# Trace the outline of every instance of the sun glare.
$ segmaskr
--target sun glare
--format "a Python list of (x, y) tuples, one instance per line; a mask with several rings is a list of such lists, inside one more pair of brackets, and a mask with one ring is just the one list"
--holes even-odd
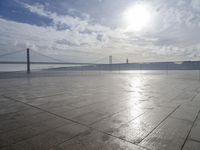
[(150, 11), (148, 6), (143, 4), (137, 4), (133, 6), (128, 8), (129, 9), (125, 10), (124, 14), (124, 18), (127, 26), (127, 30), (135, 31), (139, 31), (143, 29), (147, 26), (151, 19), (151, 16)]

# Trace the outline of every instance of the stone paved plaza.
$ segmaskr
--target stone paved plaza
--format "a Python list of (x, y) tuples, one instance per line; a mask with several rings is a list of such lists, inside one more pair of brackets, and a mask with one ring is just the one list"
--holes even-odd
[(18, 77), (9, 77), (9, 75), (4, 75), (0, 80), (0, 150), (182, 150), (200, 150), (200, 117), (199, 113), (200, 107), (200, 81), (195, 79), (173, 78), (168, 76), (160, 75), (116, 74), (81, 74), (51, 75), (45, 74), (44, 76), (40, 75), (34, 75), (31, 77), (22, 76)]

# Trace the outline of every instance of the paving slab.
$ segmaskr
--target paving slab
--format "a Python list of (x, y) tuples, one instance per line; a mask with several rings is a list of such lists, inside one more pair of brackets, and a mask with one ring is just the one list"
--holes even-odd
[(88, 130), (82, 133), (78, 136), (57, 146), (51, 149), (54, 150), (96, 150), (100, 148), (110, 141), (110, 140), (114, 138), (106, 134), (93, 130)]
[(191, 127), (192, 127), (192, 123), (188, 121), (184, 120), (177, 119), (171, 118), (169, 118), (166, 120), (156, 129), (146, 138), (142, 141), (139, 145), (146, 147), (152, 150), (156, 150), (160, 149), (165, 150), (180, 150), (184, 143), (184, 142), (186, 139)]
[(122, 125), (127, 123), (136, 118), (144, 113), (149, 111), (150, 110), (142, 109), (135, 108), (131, 109), (125, 110), (114, 115), (101, 120), (94, 123), (95, 124), (90, 125), (95, 128), (104, 132), (111, 133), (121, 126)]
[(99, 150), (147, 150), (146, 148), (136, 145), (133, 144), (116, 138), (116, 139), (111, 140), (104, 146), (98, 149)]
[(6, 132), (0, 134), (0, 147), (6, 146), (11, 144), (15, 144), (16, 143), (27, 139), (37, 135), (42, 134), (50, 130), (58, 127), (63, 125), (71, 123), (71, 122), (64, 119), (58, 118), (54, 118), (47, 120), (39, 122), (39, 123), (32, 124), (28, 126), (22, 127), (15, 130), (13, 130)]
[(170, 116), (172, 117), (180, 119), (188, 120), (189, 121), (194, 122), (194, 121), (197, 116), (200, 109), (199, 107), (189, 105), (189, 103), (185, 103), (187, 104), (183, 104)]
[(183, 150), (200, 150), (200, 142), (189, 140), (185, 143), (185, 147), (184, 145)]
[(9, 150), (15, 149), (24, 150), (44, 150), (49, 149), (54, 146), (64, 142), (76, 136), (80, 133), (88, 129), (88, 128), (82, 126), (77, 124), (71, 123), (57, 128), (48, 132), (46, 132), (43, 134), (38, 135), (28, 139), (21, 142), (16, 143), (16, 144), (5, 147), (3, 148)]

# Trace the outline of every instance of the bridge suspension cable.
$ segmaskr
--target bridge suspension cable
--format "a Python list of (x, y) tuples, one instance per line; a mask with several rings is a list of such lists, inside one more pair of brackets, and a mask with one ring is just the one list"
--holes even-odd
[(25, 50), (19, 50), (17, 51), (11, 52), (3, 54), (0, 55), (0, 57), (2, 57), (14, 54), (24, 51)]
[(109, 57), (107, 56), (103, 56), (105, 57), (101, 57), (101, 58), (94, 61), (91, 63), (95, 63), (100, 62), (100, 61), (105, 59)]
[(64, 62), (64, 61), (50, 56), (48, 56), (39, 52), (34, 50), (29, 50), (34, 52), (41, 56), (48, 58), (57, 62)]

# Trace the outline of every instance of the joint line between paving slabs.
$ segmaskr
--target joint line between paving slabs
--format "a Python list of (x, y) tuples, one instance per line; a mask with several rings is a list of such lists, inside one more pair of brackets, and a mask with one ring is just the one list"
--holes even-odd
[(169, 116), (175, 112), (181, 105), (182, 104), (179, 105), (170, 113), (159, 123), (156, 127), (152, 129), (153, 130), (149, 132), (138, 144), (140, 143), (148, 136), (157, 128), (160, 126), (158, 125), (161, 125), (168, 117), (169, 119)]
[(7, 96), (3, 96), (6, 98), (14, 101), (20, 102), (31, 107), (41, 110), (48, 113), (56, 116), (60, 118), (62, 118), (66, 120), (68, 120), (75, 123), (88, 127), (90, 127), (82, 123), (75, 121), (71, 119), (67, 118), (64, 117), (51, 112), (40, 108), (29, 104), (18, 100), (16, 100)]
[(190, 140), (195, 142), (200, 143), (200, 141), (199, 140), (193, 139), (191, 138)]
[(66, 93), (67, 92), (61, 92), (60, 93), (49, 95), (41, 96), (29, 98), (26, 98), (30, 100), (36, 99), (50, 97), (60, 95), (62, 95)]
[(191, 101), (193, 101), (200, 93), (199, 91), (197, 94), (192, 97)]
[(199, 115), (200, 111), (199, 109), (198, 113), (195, 118), (194, 122), (193, 122), (191, 127), (187, 135), (181, 148), (181, 150), (182, 150), (186, 142), (187, 141), (192, 129), (193, 128), (196, 121)]

